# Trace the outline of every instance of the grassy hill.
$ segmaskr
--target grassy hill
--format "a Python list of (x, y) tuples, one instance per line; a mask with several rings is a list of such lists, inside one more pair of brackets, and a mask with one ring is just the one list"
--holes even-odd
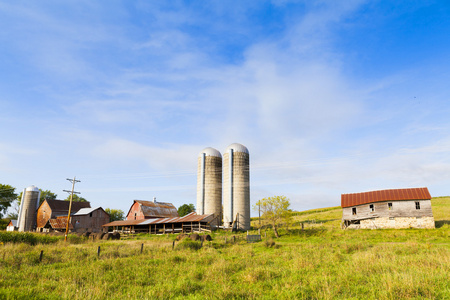
[[(35, 245), (6, 243), (0, 249), (1, 261), (0, 298), (5, 299), (160, 299), (358, 299), (443, 299), (450, 298), (450, 197), (432, 198), (432, 207), (438, 228), (428, 230), (412, 229), (392, 230), (340, 230), (341, 208), (335, 207), (294, 213), (294, 220), (305, 224), (304, 231), (298, 226), (282, 231), (281, 239), (272, 239), (270, 229), (262, 230), (263, 241), (252, 244), (245, 243), (245, 233), (216, 232), (212, 234), (213, 241), (203, 243), (190, 241), (176, 242), (173, 250), (174, 235), (154, 236), (142, 235), (133, 240), (82, 242), (78, 244), (65, 244), (61, 242), (45, 245), (41, 244)], [(38, 258), (42, 249), (44, 253), (41, 263)], [(98, 257), (97, 250), (100, 245), (101, 251)]]

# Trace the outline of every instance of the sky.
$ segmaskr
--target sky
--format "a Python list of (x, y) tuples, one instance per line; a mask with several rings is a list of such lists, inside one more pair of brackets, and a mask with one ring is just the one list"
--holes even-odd
[(222, 152), (232, 143), (241, 143), (249, 149), (251, 205), (265, 196), (284, 195), (290, 199), (293, 211), (340, 205), (340, 194), (397, 188), (428, 187), (432, 196), (450, 195), (450, 4), (444, 1), (292, 1), (288, 0), (248, 1), (0, 1), (0, 183), (12, 185), (18, 192), (31, 185), (56, 193), (59, 199), (66, 198), (72, 185), (66, 178), (78, 178), (75, 189), (95, 207), (122, 209), (126, 214), (135, 199), (169, 202), (178, 207), (188, 202), (196, 205), (197, 157), (204, 148), (213, 147)]

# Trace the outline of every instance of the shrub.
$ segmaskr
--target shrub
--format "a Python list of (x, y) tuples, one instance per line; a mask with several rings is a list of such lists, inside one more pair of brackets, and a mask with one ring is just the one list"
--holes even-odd
[(265, 246), (269, 248), (270, 248), (274, 247), (276, 243), (275, 242), (272, 238), (268, 238), (270, 239), (266, 239), (265, 242)]
[(0, 242), (7, 243), (24, 243), (28, 244), (33, 245), (40, 243), (44, 244), (48, 244), (57, 242), (61, 238), (51, 236), (33, 233), (25, 232), (0, 232)]
[(201, 248), (202, 247), (201, 242), (190, 240), (192, 239), (183, 239), (182, 242), (177, 245), (177, 249), (186, 249), (197, 250)]

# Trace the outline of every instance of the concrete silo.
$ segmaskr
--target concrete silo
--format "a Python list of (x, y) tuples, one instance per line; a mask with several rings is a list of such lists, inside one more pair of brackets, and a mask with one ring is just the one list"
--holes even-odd
[(219, 151), (213, 148), (208, 147), (201, 151), (198, 157), (197, 191), (197, 207), (196, 211), (198, 215), (207, 214), (214, 214), (218, 217), (222, 212), (222, 157)]
[(36, 212), (39, 205), (40, 191), (36, 186), (33, 185), (23, 190), (23, 191), (19, 213), (18, 218), (18, 230), (22, 232), (25, 231), (30, 231), (36, 228)]
[(224, 222), (224, 227), (230, 227), (235, 222), (238, 229), (245, 230), (250, 229), (250, 209), (249, 158), (249, 152), (246, 147), (238, 143), (234, 143), (227, 148), (223, 155), (223, 172), (224, 182), (223, 186)]

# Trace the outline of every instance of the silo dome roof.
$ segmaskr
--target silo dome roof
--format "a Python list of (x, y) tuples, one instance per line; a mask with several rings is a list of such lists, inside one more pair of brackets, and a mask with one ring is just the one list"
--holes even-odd
[(233, 152), (242, 152), (248, 154), (249, 154), (249, 152), (247, 148), (241, 144), (237, 143), (232, 143), (234, 144), (229, 145), (225, 151), (226, 152), (227, 152), (231, 149), (233, 149)]
[(200, 155), (201, 157), (204, 152), (205, 156), (213, 156), (217, 157), (222, 158), (221, 153), (217, 150), (211, 147), (208, 147), (204, 149), (199, 153), (199, 157)]
[(27, 193), (28, 192), (39, 192), (39, 190), (36, 186), (32, 185), (26, 188)]

